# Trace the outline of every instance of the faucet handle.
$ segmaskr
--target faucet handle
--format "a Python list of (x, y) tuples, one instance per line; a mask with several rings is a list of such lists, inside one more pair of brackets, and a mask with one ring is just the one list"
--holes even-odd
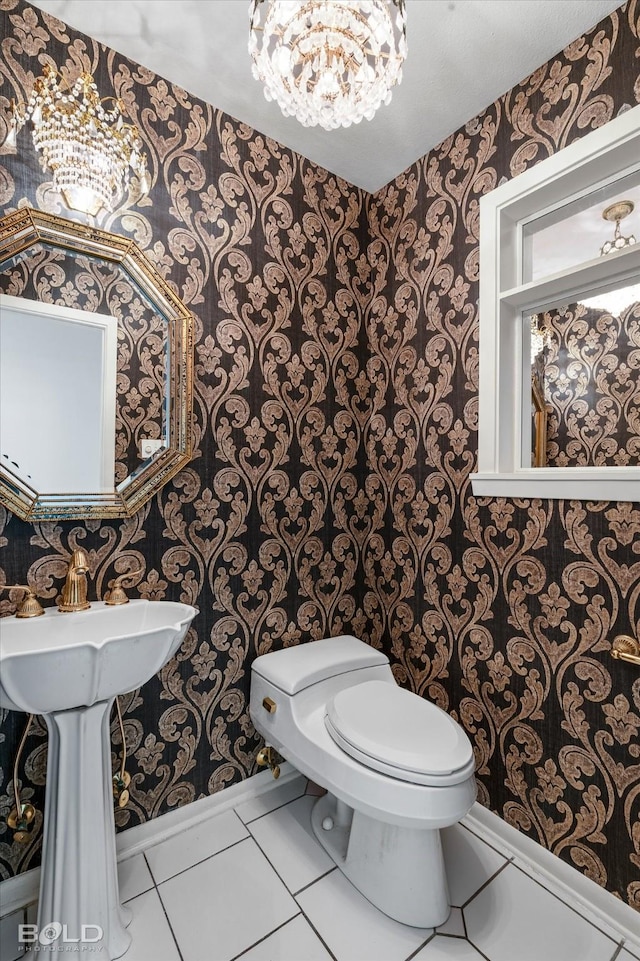
[(21, 618), (35, 617), (45, 613), (36, 596), (35, 592), (27, 585), (22, 585), (17, 584), (13, 585), (3, 585), (0, 590), (4, 590), (19, 589), (24, 591), (25, 595), (21, 602), (18, 606), (16, 612), (16, 617)]
[(122, 586), (122, 582), (129, 577), (141, 572), (143, 568), (139, 567), (128, 571), (116, 577), (114, 580), (110, 591), (103, 602), (107, 605), (116, 606), (128, 603), (129, 599)]

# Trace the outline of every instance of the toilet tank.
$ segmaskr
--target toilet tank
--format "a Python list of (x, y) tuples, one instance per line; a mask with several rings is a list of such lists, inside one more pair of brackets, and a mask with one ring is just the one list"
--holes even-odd
[(389, 664), (388, 657), (352, 635), (341, 636), (314, 641), (259, 656), (252, 664), (252, 671), (288, 696), (293, 696), (306, 688), (332, 677), (368, 668), (385, 666)]
[[(310, 758), (310, 740), (315, 744), (318, 738), (327, 737), (324, 722), (326, 699), (344, 688), (369, 680), (377, 679), (394, 683), (390, 665), (386, 656), (353, 636), (342, 636), (314, 641), (259, 656), (253, 663), (251, 672), (250, 717), (259, 734), (307, 777), (318, 780), (318, 770)], [(319, 731), (310, 734), (310, 727), (319, 726)]]

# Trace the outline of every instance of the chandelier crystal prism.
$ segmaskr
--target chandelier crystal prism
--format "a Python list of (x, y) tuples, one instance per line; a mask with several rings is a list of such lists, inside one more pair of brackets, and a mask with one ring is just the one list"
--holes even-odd
[(259, 0), (250, 0), (250, 49), (253, 76), (263, 83), (266, 100), (276, 100), (285, 116), (292, 116), (305, 126), (320, 126), (327, 130), (348, 126), (373, 117), (380, 105), (390, 103), (393, 87), (401, 82), (403, 63), (407, 53), (405, 0)]
[(111, 212), (119, 205), (129, 182), (131, 170), (139, 177), (140, 194), (149, 192), (150, 182), (143, 146), (136, 126), (125, 121), (124, 104), (117, 98), (100, 98), (94, 79), (89, 73), (81, 73), (71, 86), (51, 65), (45, 65), (42, 76), (35, 81), (32, 93), (27, 103), (13, 104), (9, 133), (4, 144), (4, 149), (16, 149), (18, 133), (28, 120), (32, 122), (34, 147), (39, 154), (42, 170), (52, 170), (54, 188), (61, 193), (68, 208), (94, 215), (104, 208)]

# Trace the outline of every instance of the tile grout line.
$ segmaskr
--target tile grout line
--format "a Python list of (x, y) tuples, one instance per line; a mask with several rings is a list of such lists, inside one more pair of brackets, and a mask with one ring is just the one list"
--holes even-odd
[[(300, 912), (325, 948), (333, 961), (337, 961), (336, 957), (330, 949), (297, 900), (296, 895), (292, 893), (284, 879), (275, 867), (266, 853), (262, 848), (255, 837), (251, 835), (252, 839), (266, 860), (285, 888), (290, 897), (292, 897)], [(307, 890), (321, 878), (317, 878), (301, 890)], [(324, 874), (320, 877), (325, 877), (337, 869), (337, 865)]]
[(175, 878), (180, 876), (195, 867), (200, 865), (222, 853), (231, 849), (248, 840), (253, 840), (253, 836), (249, 833), (246, 837), (242, 838), (199, 860), (168, 877), (157, 881), (149, 864), (149, 869), (153, 879), (155, 886), (159, 886)]
[(578, 917), (593, 927), (600, 933), (611, 941), (615, 945), (622, 947), (624, 940), (623, 936), (619, 931), (617, 940), (611, 936), (611, 935), (595, 924), (587, 917), (553, 891), (534, 876), (526, 871), (513, 859), (510, 863), (526, 877), (527, 877), (571, 911)]
[[(249, 836), (254, 842), (291, 897), (293, 897), (300, 912), (267, 934), (253, 945), (245, 949), (240, 955), (236, 955), (231, 961), (237, 961), (253, 947), (281, 928), (295, 917), (301, 915), (309, 925), (330, 955), (333, 961), (338, 961), (318, 931), (297, 900), (297, 897), (324, 878), (338, 870), (339, 866), (335, 865), (327, 871), (296, 891), (292, 891), (265, 851), (256, 837), (252, 834), (250, 825), (273, 813), (277, 810), (281, 810), (306, 796), (306, 792), (301, 795), (288, 801), (255, 819), (250, 822), (242, 822), (249, 832)], [(468, 899), (467, 904), (489, 883), (511, 863), (501, 852), (495, 852), (505, 859), (505, 863)], [(434, 929), (432, 934), (413, 951), (404, 961), (409, 961), (431, 941), (437, 935), (437, 929)], [(466, 924), (462, 907), (460, 907), (465, 933), (465, 939), (470, 945), (471, 943), (466, 935)], [(489, 961), (483, 953), (478, 952), (485, 961)]]
[[(457, 939), (462, 940), (469, 940), (466, 929), (466, 925), (464, 919), (463, 909), (460, 907), (455, 905), (451, 905), (451, 912), (457, 909), (460, 913), (464, 934), (454, 934), (442, 931), (441, 928), (445, 925), (441, 925), (435, 928), (435, 933), (437, 936)], [(446, 925), (449, 919), (447, 919)]]
[[(290, 897), (292, 898), (295, 904), (298, 909), (298, 913), (289, 918), (285, 923), (287, 923), (299, 914), (303, 916), (323, 945), (330, 955), (332, 961), (337, 961), (333, 953), (326, 944), (321, 936), (305, 913), (295, 896), (291, 891), (285, 881), (257, 840), (253, 835), (250, 835), (251, 839), (267, 862), (282, 884)], [(305, 890), (309, 888), (316, 881), (314, 881), (305, 887)], [(270, 934), (274, 932), (273, 931), (268, 933)], [(292, 800), (299, 800), (297, 798)], [(287, 805), (282, 805), (283, 807)], [(278, 930), (277, 928), (273, 930)], [(337, 868), (332, 869), (336, 870)], [(268, 937), (269, 935), (264, 936)]]
[(296, 918), (300, 916), (301, 912), (299, 912), (283, 922), (271, 931), (266, 934), (244, 949), (238, 954), (227, 960), (229, 961), (237, 961), (258, 945), (262, 943), (278, 931), (279, 931)]
[[(488, 955), (485, 954), (470, 938), (468, 934), (467, 929), (466, 920), (464, 916), (464, 908), (461, 908), (461, 911), (463, 919), (463, 923), (465, 932), (465, 936), (468, 944), (475, 950), (484, 961), (491, 961)], [(503, 867), (507, 868), (508, 864)]]
[[(503, 865), (480, 886), (463, 904), (459, 906), (463, 912), (464, 917), (464, 908), (468, 906), (487, 886), (505, 870), (507, 869), (512, 862), (507, 860)], [(465, 924), (465, 931), (466, 929), (466, 922)]]
[[(138, 892), (125, 900), (121, 900), (121, 904), (127, 904), (138, 897), (149, 892), (157, 887), (144, 852), (143, 850), (139, 855), (134, 855), (134, 857), (142, 856), (152, 882), (150, 886)], [(119, 883), (118, 881), (118, 887), (119, 895), (120, 897)], [(132, 858), (126, 860), (134, 860)]]
[(250, 838), (254, 843), (260, 852), (285, 888), (290, 897), (296, 899), (280, 873), (273, 864), (269, 857), (263, 849), (256, 838), (250, 834)]
[[(309, 888), (323, 877), (325, 877), (337, 869), (337, 865), (335, 865), (327, 871), (315, 878), (307, 884), (295, 892), (290, 889), (284, 878), (272, 862), (268, 855), (263, 849), (258, 840), (254, 835), (250, 833), (250, 837), (255, 843), (292, 898), (296, 899), (296, 895)], [(300, 799), (300, 797), (286, 803), (289, 804)], [(319, 842), (314, 839), (320, 848)], [(288, 805), (282, 805), (283, 808)]]
[[(299, 904), (300, 910), (302, 915), (325, 947), (334, 961), (337, 961), (337, 959), (313, 923)], [(339, 870), (336, 864), (334, 867), (303, 888), (298, 891), (294, 897), (306, 891), (321, 880), (334, 872)], [(408, 961), (412, 958), (434, 938), (436, 934), (435, 928), (431, 935), (414, 950), (404, 961)]]
[(282, 803), (271, 809), (260, 814), (248, 821), (244, 821), (241, 815), (237, 812), (236, 808), (232, 808), (243, 825), (248, 829), (249, 824), (251, 824), (276, 811), (281, 809), (296, 800), (307, 795), (304, 790), (301, 794), (289, 800)]
[(490, 884), (511, 865), (526, 877), (535, 883), (578, 917), (589, 924), (610, 941), (617, 952), (610, 961), (614, 961), (624, 946), (624, 941), (622, 937), (617, 941), (570, 905), (516, 863), (514, 858), (510, 858), (507, 862), (484, 883), (461, 907), (466, 938), (469, 943), (487, 961), (491, 961), (487, 957), (468, 936), (464, 909)]
[[(169, 920), (159, 888), (164, 883), (187, 872), (193, 867), (212, 859), (218, 854), (237, 846), (245, 841), (250, 840), (254, 843), (280, 881), (298, 909), (297, 913), (293, 915), (253, 944), (244, 949), (239, 955), (234, 956), (234, 961), (263, 941), (296, 917), (302, 915), (325, 948), (333, 961), (337, 961), (335, 956), (298, 903), (293, 892), (289, 888), (284, 879), (276, 868), (251, 832), (249, 825), (272, 813), (283, 808), (306, 795), (304, 793), (286, 802), (247, 823), (243, 821), (234, 808), (231, 809), (248, 832), (247, 836), (222, 849), (214, 854), (195, 863), (166, 879), (156, 882), (155, 878), (145, 855), (145, 859), (159, 897), (182, 961), (182, 954)], [(299, 890), (306, 890), (323, 877), (337, 869), (336, 865), (327, 872)]]
[[(283, 878), (275, 867), (255, 836), (252, 833), (251, 836), (270, 865), (285, 886), (290, 895), (296, 900), (300, 913), (309, 925), (334, 961), (338, 961), (333, 953), (320, 934), (297, 900), (297, 897), (308, 890), (324, 878), (338, 870), (338, 866), (335, 864), (325, 872), (317, 877), (301, 888), (294, 891), (291, 890)], [(413, 951), (404, 961), (409, 961), (433, 939), (436, 934), (435, 928), (432, 934)], [(306, 791), (302, 795), (287, 802), (273, 810), (279, 810), (307, 796)], [(254, 823), (262, 818), (274, 812), (270, 811), (251, 822), (246, 825), (249, 831), (251, 831), (249, 824)], [(236, 961), (240, 955), (230, 961)], [(263, 940), (270, 935), (266, 935)]]
[[(298, 911), (279, 925), (271, 930), (251, 945), (247, 946), (240, 954), (234, 956), (231, 961), (241, 957), (258, 944), (260, 943), (302, 913), (301, 909), (295, 900), (288, 887), (267, 856), (251, 833), (248, 833), (247, 837), (245, 837), (202, 860), (179, 872), (171, 877), (165, 880), (168, 881), (185, 873), (194, 867), (216, 857), (217, 855), (229, 850), (249, 840), (253, 842), (283, 885), (289, 895), (298, 909)], [(162, 881), (156, 887), (166, 916), (179, 952), (181, 961), (184, 961), (180, 948), (168, 918), (159, 887), (166, 882)], [(241, 823), (246, 827), (238, 815), (237, 815)]]
[(300, 908), (300, 912), (306, 921), (328, 953), (332, 961), (338, 961), (337, 957), (329, 947), (320, 933), (300, 905), (296, 902)]
[(475, 943), (468, 939), (467, 938), (467, 943), (473, 948), (484, 961), (491, 961), (488, 955), (485, 954)]
[(467, 927), (466, 919), (463, 906), (460, 910), (463, 923), (464, 936), (471, 944)]
[(290, 892), (294, 898), (306, 891), (316, 883), (335, 871), (338, 870), (338, 866), (334, 864), (333, 866), (313, 880), (299, 889), (294, 892)]
[(142, 855), (152, 880), (153, 887), (157, 888), (157, 884), (154, 877), (148, 860), (146, 855), (146, 851), (142, 851)]
[(445, 932), (441, 932), (436, 929), (435, 934), (436, 936), (450, 940), (457, 941), (465, 941), (470, 943), (468, 938), (464, 935), (460, 935), (450, 934)]
[(172, 936), (180, 959), (180, 961), (184, 961), (184, 959), (181, 948), (179, 944), (170, 920), (160, 891), (156, 885), (155, 889)]
[[(296, 918), (302, 916), (334, 961), (335, 956), (297, 901), (297, 897), (338, 869), (336, 865), (295, 891), (291, 890), (251, 831), (251, 825), (307, 796), (304, 792), (245, 822), (235, 808), (231, 808), (239, 823), (247, 831), (246, 836), (160, 881), (156, 881), (145, 850), (142, 852), (153, 886), (133, 897), (156, 890), (180, 959), (184, 961), (181, 949), (178, 943), (166, 910), (159, 888), (162, 884), (175, 878), (249, 839), (253, 840), (256, 846), (297, 906), (299, 911), (229, 960), (236, 961)], [(617, 939), (593, 922), (552, 890), (516, 861), (516, 855), (507, 848), (508, 854), (488, 842), (480, 835), (465, 825), (460, 824), (468, 833), (504, 859), (505, 863), (474, 892), (460, 908), (463, 923), (464, 939), (486, 961), (491, 961), (469, 938), (464, 910), (511, 864), (522, 874), (534, 882), (582, 920), (587, 922), (611, 942), (613, 953), (608, 961), (616, 961), (624, 949), (624, 938), (617, 932)], [(433, 933), (412, 952), (404, 961), (410, 961), (438, 935), (438, 930), (434, 929)]]
[(435, 938), (437, 933), (437, 929), (434, 929), (432, 934), (413, 951), (404, 961), (410, 961), (428, 944)]

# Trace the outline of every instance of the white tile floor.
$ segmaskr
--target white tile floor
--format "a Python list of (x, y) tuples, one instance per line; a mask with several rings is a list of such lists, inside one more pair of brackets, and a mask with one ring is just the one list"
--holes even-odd
[[(312, 801), (306, 781), (297, 777), (154, 846), (119, 864), (121, 895), (133, 911), (132, 945), (122, 961), (381, 961), (640, 961), (635, 949), (629, 950), (612, 933), (598, 928), (462, 824), (442, 832), (453, 911), (447, 923), (435, 931), (408, 927), (388, 919), (356, 892), (316, 842), (309, 822)], [(0, 961), (13, 961), (2, 946)]]
[(563, 902), (461, 824), (442, 832), (452, 903), (456, 906), (446, 924), (438, 930), (411, 928), (388, 919), (363, 898), (338, 871), (313, 836), (309, 815), (314, 800), (300, 777), (174, 837), (121, 864), (121, 886), (134, 915), (132, 925), (133, 945), (122, 961), (326, 961), (479, 961), (638, 961), (634, 955)]

